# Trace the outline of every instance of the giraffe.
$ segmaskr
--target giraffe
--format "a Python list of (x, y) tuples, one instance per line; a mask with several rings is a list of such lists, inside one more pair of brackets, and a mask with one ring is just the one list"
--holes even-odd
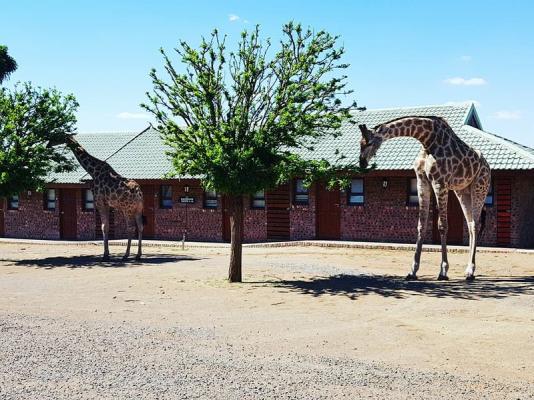
[(491, 178), (490, 167), (480, 152), (474, 150), (458, 137), (444, 119), (437, 117), (421, 117), (413, 116), (399, 118), (379, 125), (370, 130), (364, 125), (359, 125), (362, 135), (360, 157), (360, 166), (366, 168), (369, 162), (384, 141), (396, 137), (413, 137), (422, 144), (422, 149), (414, 164), (417, 181), (419, 208), (416, 249), (411, 270), (405, 279), (410, 280), (417, 280), (417, 272), (419, 268), (422, 248), (426, 232), (432, 190), (436, 199), (438, 211), (438, 225), (441, 241), (442, 258), (438, 280), (448, 280), (447, 235), (448, 228), (447, 211), (448, 194), (451, 189), (458, 199), (468, 226), (469, 238), (469, 260), (465, 273), (467, 281), (474, 280), (475, 267), (476, 239), (477, 235), (476, 228), (480, 220), (480, 234), (484, 227), (485, 213), (482, 213)]
[[(143, 208), (143, 195), (139, 184), (133, 180), (122, 177), (106, 162), (92, 156), (74, 139), (73, 135), (66, 135), (65, 144), (74, 154), (80, 164), (93, 180), (92, 185), (95, 205), (101, 217), (104, 246), (103, 261), (109, 260), (109, 217), (110, 207), (122, 213), (126, 221), (128, 240), (126, 251), (122, 259), (127, 260), (130, 254), (131, 241), (136, 225), (138, 232), (138, 250), (135, 259), (139, 260), (142, 256)], [(49, 145), (55, 145), (60, 143), (51, 143)]]

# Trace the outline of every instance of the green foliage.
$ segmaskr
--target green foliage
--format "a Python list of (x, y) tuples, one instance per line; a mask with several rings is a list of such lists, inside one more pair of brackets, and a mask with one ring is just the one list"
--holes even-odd
[[(283, 37), (278, 51), (272, 51), (270, 40), (261, 41), (259, 27), (249, 32), (243, 32), (236, 51), (228, 53), (224, 38), (215, 29), (209, 40), (203, 39), (197, 50), (182, 40), (175, 50), (185, 72), (179, 72), (165, 51), (161, 49), (164, 60), (167, 79), (162, 79), (154, 69), (150, 74), (154, 87), (153, 93), (147, 93), (150, 102), (141, 106), (156, 116), (158, 127), (169, 146), (176, 174), (202, 176), (204, 187), (229, 195), (249, 194), (264, 189), (269, 189), (297, 175), (306, 176), (309, 180), (319, 177), (335, 180), (337, 166), (329, 164), (326, 160), (306, 161), (295, 155), (292, 149), (309, 146), (313, 141), (325, 135), (334, 135), (344, 120), (351, 120), (350, 110), (356, 105), (343, 106), (340, 97), (352, 93), (346, 89), (346, 76), (336, 74), (349, 66), (340, 62), (345, 49), (336, 47), (337, 38), (324, 31), (314, 32), (298, 24), (288, 23), (283, 28)], [(350, 171), (359, 171), (353, 166)]]
[(75, 112), (79, 104), (72, 95), (63, 96), (55, 89), (50, 90), (32, 87), (29, 83), (18, 85), (11, 91), (0, 87), (0, 196), (7, 196), (25, 190), (38, 190), (43, 188), (45, 184), (45, 179), (49, 171), (59, 172), (72, 170), (73, 165), (61, 150), (47, 146), (49, 142), (63, 142), (66, 134), (75, 130)]
[(17, 69), (17, 64), (15, 60), (8, 54), (8, 49), (6, 46), (0, 45), (0, 84), (9, 77), (9, 75)]

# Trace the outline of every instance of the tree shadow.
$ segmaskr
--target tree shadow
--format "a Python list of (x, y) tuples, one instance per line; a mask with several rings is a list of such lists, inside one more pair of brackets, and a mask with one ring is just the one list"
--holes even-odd
[(361, 274), (357, 275), (345, 274), (339, 274), (326, 277), (316, 277), (309, 280), (273, 280), (261, 282), (250, 282), (259, 285), (267, 285), (297, 293), (315, 297), (328, 296), (344, 296), (356, 301), (359, 297), (372, 294), (399, 299), (403, 299), (413, 296), (427, 296), (439, 298), (455, 298), (469, 300), (477, 300), (489, 298), (498, 299), (520, 295), (534, 295), (534, 276), (498, 277), (477, 276), (474, 281), (468, 282), (463, 279), (445, 281), (429, 280), (405, 281), (402, 277), (386, 275), (371, 275)]
[(111, 257), (110, 260), (104, 261), (101, 255), (61, 256), (50, 257), (38, 259), (12, 260), (0, 260), (13, 263), (11, 265), (49, 269), (58, 268), (87, 268), (89, 269), (98, 267), (119, 268), (137, 267), (145, 265), (157, 265), (173, 263), (186, 260), (191, 261), (196, 261), (202, 259), (183, 255), (161, 254), (156, 255), (143, 255), (142, 259), (138, 261), (131, 257), (127, 260), (122, 260), (122, 256)]

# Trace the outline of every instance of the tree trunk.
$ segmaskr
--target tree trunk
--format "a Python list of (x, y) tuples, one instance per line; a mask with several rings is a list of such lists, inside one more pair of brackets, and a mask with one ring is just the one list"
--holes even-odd
[(236, 196), (229, 196), (230, 208), (231, 245), (231, 252), (228, 278), (229, 282), (242, 282), (242, 250), (243, 228), (243, 198), (240, 194)]

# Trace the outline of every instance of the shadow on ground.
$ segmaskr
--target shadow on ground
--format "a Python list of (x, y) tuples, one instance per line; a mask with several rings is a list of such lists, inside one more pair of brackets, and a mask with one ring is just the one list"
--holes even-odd
[(523, 276), (511, 277), (490, 277), (478, 276), (473, 282), (467, 282), (463, 279), (459, 280), (442, 281), (432, 280), (406, 281), (402, 278), (396, 276), (380, 275), (353, 275), (342, 274), (326, 277), (317, 277), (310, 280), (273, 280), (261, 282), (251, 282), (252, 284), (273, 286), (290, 292), (318, 297), (323, 296), (345, 296), (354, 301), (362, 296), (373, 294), (400, 299), (421, 295), (439, 298), (455, 298), (471, 300), (476, 300), (490, 298), (499, 299), (519, 295), (534, 295), (534, 277)]
[(152, 256), (148, 255), (144, 256), (140, 261), (136, 261), (132, 256), (129, 260), (123, 261), (121, 256), (112, 257), (107, 261), (103, 261), (102, 256), (87, 255), (66, 257), (62, 256), (50, 257), (38, 259), (14, 260), (0, 260), (10, 262), (14, 265), (21, 266), (42, 268), (49, 269), (61, 267), (72, 268), (90, 268), (101, 267), (122, 268), (135, 267), (145, 265), (156, 265), (172, 263), (186, 260), (191, 261), (201, 260), (198, 258), (181, 255), (159, 254)]

